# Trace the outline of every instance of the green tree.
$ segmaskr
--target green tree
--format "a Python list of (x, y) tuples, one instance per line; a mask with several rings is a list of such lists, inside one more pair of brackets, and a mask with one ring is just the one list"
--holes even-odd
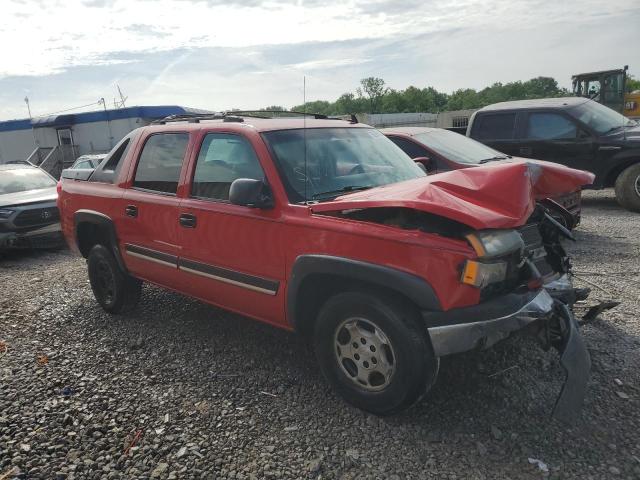
[(314, 113), (326, 115), (330, 115), (334, 114), (334, 104), (327, 101), (318, 100), (316, 101), (307, 102), (305, 106), (304, 104), (292, 107), (291, 111)]
[(629, 93), (638, 90), (640, 90), (640, 79), (636, 79), (633, 75), (629, 75), (627, 78), (626, 83), (626, 92)]
[[(342, 94), (335, 102), (321, 101), (309, 102), (306, 106), (307, 112), (331, 115), (338, 115), (362, 113), (400, 113), (423, 112), (437, 113), (442, 111), (480, 108), (489, 104), (512, 100), (565, 96), (571, 94), (564, 88), (560, 88), (554, 78), (541, 76), (525, 81), (517, 81), (505, 83), (497, 82), (478, 91), (474, 89), (460, 89), (449, 94), (437, 91), (434, 87), (421, 88), (414, 86), (410, 86), (403, 90), (388, 89), (383, 78), (371, 77), (362, 79), (359, 86), (355, 89), (355, 93), (349, 92)], [(640, 89), (640, 81), (630, 77), (627, 85), (630, 90)], [(297, 105), (292, 110), (303, 111), (305, 105)]]
[(388, 89), (385, 88), (385, 82), (382, 78), (372, 77), (367, 77), (360, 81), (362, 89), (369, 99), (370, 105), (370, 113), (376, 113), (380, 101)]
[(269, 106), (261, 109), (258, 111), (270, 111), (281, 112), (285, 112), (287, 111), (285, 107), (274, 105), (273, 106)]

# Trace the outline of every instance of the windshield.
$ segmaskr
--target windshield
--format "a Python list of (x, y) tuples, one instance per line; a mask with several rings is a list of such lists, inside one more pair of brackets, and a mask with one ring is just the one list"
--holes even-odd
[(626, 126), (633, 126), (637, 123), (613, 110), (594, 101), (585, 101), (584, 103), (568, 109), (567, 112), (572, 116), (587, 125), (599, 134), (604, 134)]
[(360, 190), (426, 176), (424, 172), (398, 147), (377, 130), (368, 128), (318, 128), (316, 129), (301, 129), (266, 132), (263, 135), (275, 157), (276, 162), (291, 202), (296, 203), (311, 200), (328, 200), (349, 191)]
[(52, 187), (56, 185), (55, 181), (45, 173), (39, 169), (35, 168), (20, 168), (0, 171), (0, 194), (6, 194)]
[(413, 137), (428, 148), (433, 150), (447, 159), (455, 162), (469, 164), (479, 164), (491, 160), (508, 158), (508, 156), (488, 147), (481, 143), (457, 133), (442, 129), (438, 129), (427, 133), (418, 134)]

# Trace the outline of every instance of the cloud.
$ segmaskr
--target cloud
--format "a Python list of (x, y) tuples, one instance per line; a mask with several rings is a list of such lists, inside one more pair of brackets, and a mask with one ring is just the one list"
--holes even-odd
[[(571, 73), (622, 66), (637, 58), (636, 48), (640, 41), (640, 6), (636, 0), (621, 0), (614, 5), (598, 0), (569, 0), (565, 2), (494, 0), (417, 1), (363, 0), (324, 1), (318, 0), (138, 0), (65, 1), (65, 9), (53, 2), (12, 2), (4, 4), (0, 24), (0, 40), (5, 47), (0, 65), (0, 118), (23, 115), (25, 94), (29, 94), (35, 113), (45, 113), (114, 96), (117, 82), (134, 103), (175, 103), (211, 109), (256, 108), (270, 104), (295, 105), (302, 101), (302, 77), (307, 76), (307, 98), (334, 99), (343, 92), (353, 91), (362, 77), (382, 76), (392, 88), (432, 85), (445, 92), (464, 87), (480, 88), (494, 82), (526, 79), (539, 75), (551, 75), (567, 86)], [(631, 65), (632, 73), (640, 71), (640, 65)]]

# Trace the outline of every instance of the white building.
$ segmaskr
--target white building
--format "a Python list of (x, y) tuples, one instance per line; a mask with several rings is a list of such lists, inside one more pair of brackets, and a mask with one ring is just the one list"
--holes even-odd
[(137, 106), (117, 109), (57, 115), (40, 118), (4, 121), (0, 122), (0, 163), (19, 160), (28, 160), (57, 175), (60, 169), (67, 166), (82, 154), (99, 153), (106, 153), (122, 138), (135, 128), (147, 125), (153, 121), (171, 115), (177, 115), (189, 113), (201, 113), (205, 111), (177, 106)]

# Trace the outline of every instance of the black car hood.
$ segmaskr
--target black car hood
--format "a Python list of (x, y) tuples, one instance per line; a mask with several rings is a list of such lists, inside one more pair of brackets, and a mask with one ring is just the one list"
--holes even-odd
[(30, 203), (55, 201), (57, 198), (57, 191), (55, 186), (49, 188), (4, 194), (0, 194), (0, 207), (7, 207), (9, 206), (26, 204)]

